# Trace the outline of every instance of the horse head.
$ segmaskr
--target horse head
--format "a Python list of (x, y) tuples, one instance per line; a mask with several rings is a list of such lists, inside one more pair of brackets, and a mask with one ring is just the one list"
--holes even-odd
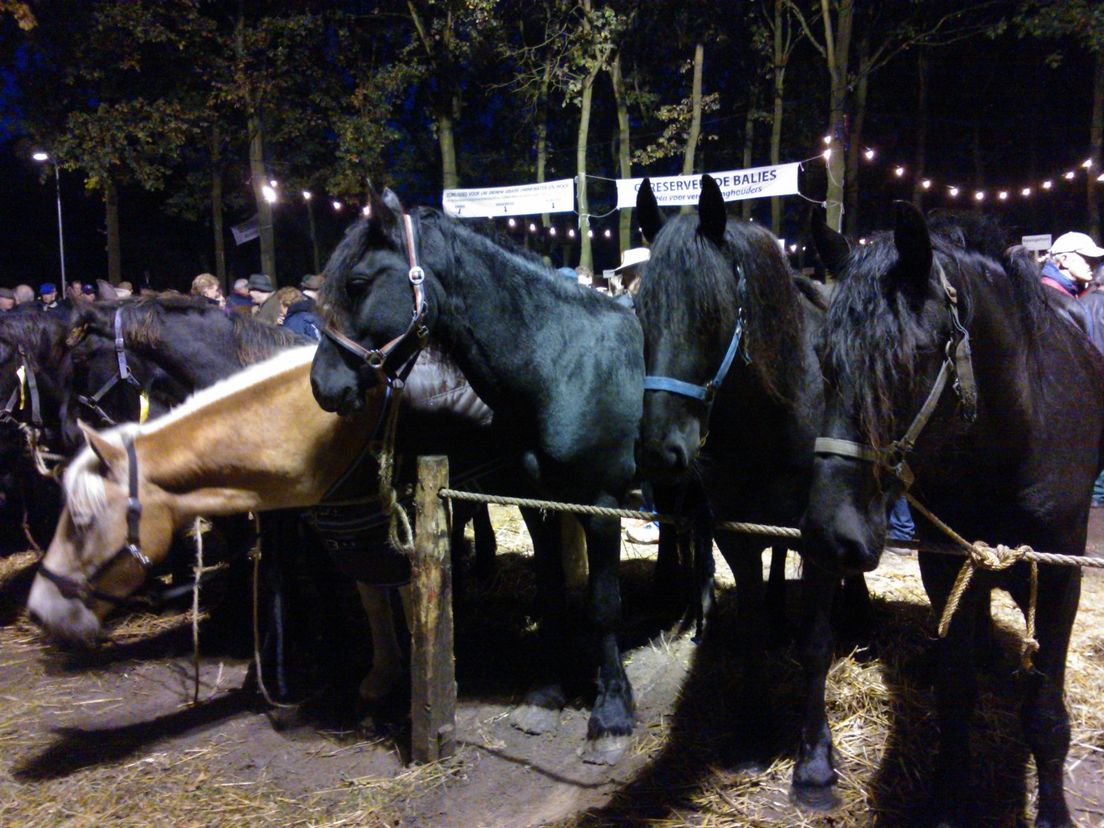
[(419, 221), (405, 212), (397, 197), (388, 189), (381, 195), (370, 189), (368, 215), (352, 226), (326, 265), (326, 280), (318, 302), (325, 327), (312, 367), (311, 384), (316, 398), (323, 409), (346, 415), (362, 409), (366, 392), (382, 382), (391, 382), (423, 345), (434, 326), (441, 289), (431, 270), (420, 259)]
[(643, 182), (637, 198), (638, 220), (646, 233), (655, 233), (650, 258), (644, 269), (637, 305), (645, 340), (645, 402), (638, 459), (643, 473), (654, 478), (677, 477), (687, 472), (709, 435), (712, 401), (720, 394), (736, 394), (737, 375), (752, 376), (758, 390), (780, 398), (794, 395), (794, 360), (801, 360), (803, 323), (792, 276), (774, 238), (767, 230), (746, 222), (729, 221), (720, 187), (710, 176), (702, 176), (697, 215), (680, 215), (663, 222), (648, 181)]
[[(848, 573), (876, 568), (885, 539), (887, 509), (911, 482), (913, 467), (972, 419), (951, 417), (957, 396), (944, 386), (954, 384), (964, 409), (972, 408), (973, 382), (966, 330), (969, 300), (952, 245), (940, 243), (938, 257), (924, 216), (910, 204), (897, 202), (894, 233), (876, 234), (868, 245), (851, 251), (840, 235), (823, 226), (813, 235), (828, 267), (836, 272), (840, 287), (827, 316), (821, 360), (826, 385), (824, 417), (817, 442), (809, 506), (803, 524), (804, 554), (822, 565)], [(911, 454), (918, 437), (921, 451)]]
[(7, 408), (11, 402), (10, 416), (28, 424), (45, 427), (51, 440), (57, 424), (60, 390), (59, 373), (65, 350), (66, 324), (54, 317), (42, 314), (21, 313), (5, 315), (0, 322), (0, 406)]
[(174, 524), (173, 496), (145, 479), (136, 446), (128, 451), (127, 442), (133, 443), (137, 426), (129, 424), (102, 435), (81, 424), (89, 445), (72, 461), (64, 476), (66, 502), (54, 536), (34, 580), (28, 602), (29, 617), (54, 638), (76, 646), (90, 646), (100, 639), (103, 619), (146, 581), (149, 570), (163, 561), (170, 546)]

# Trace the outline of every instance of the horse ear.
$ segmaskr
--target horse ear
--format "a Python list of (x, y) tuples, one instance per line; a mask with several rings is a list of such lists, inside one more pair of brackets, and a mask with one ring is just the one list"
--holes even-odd
[(827, 270), (835, 274), (841, 271), (846, 260), (851, 252), (850, 245), (845, 236), (828, 227), (823, 212), (814, 210), (811, 220), (811, 231), (815, 247), (822, 262)]
[(404, 213), (404, 209), (396, 193), (389, 188), (385, 188), (382, 195), (382, 201), (396, 217), (400, 217)]
[(78, 419), (77, 423), (91, 449), (105, 467), (109, 469), (116, 468), (125, 460), (125, 453), (122, 448), (109, 441), (82, 420)]
[(909, 202), (898, 200), (895, 204), (895, 217), (894, 240), (898, 255), (899, 271), (904, 279), (909, 279), (918, 285), (926, 286), (930, 277), (933, 255), (930, 234), (925, 220), (921, 212)]
[(654, 241), (659, 231), (666, 222), (666, 216), (660, 209), (651, 186), (649, 178), (644, 178), (638, 191), (636, 203), (636, 213), (637, 223), (640, 228), (645, 241), (650, 244)]
[(718, 246), (722, 246), (727, 222), (727, 214), (722, 193), (719, 186), (713, 178), (708, 175), (703, 175), (701, 182), (701, 192), (698, 205), (699, 219), (699, 232)]
[[(396, 223), (396, 214), (389, 202), (398, 203), (398, 199), (390, 189), (385, 188), (382, 197), (370, 184), (367, 195), (368, 219), (370, 225), (382, 231), (386, 231)], [(400, 203), (397, 214), (401, 215), (402, 211)]]

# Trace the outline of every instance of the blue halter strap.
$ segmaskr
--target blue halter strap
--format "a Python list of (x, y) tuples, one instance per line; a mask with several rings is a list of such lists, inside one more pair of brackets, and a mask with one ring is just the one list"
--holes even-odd
[(743, 324), (742, 317), (738, 316), (728, 348), (716, 375), (704, 385), (693, 384), (670, 377), (649, 375), (644, 377), (644, 391), (665, 391), (700, 400), (706, 403), (711, 403), (718, 389), (723, 382), (733, 362), (742, 340)]
[[(742, 342), (743, 326), (744, 274), (742, 266), (737, 263), (736, 268), (738, 276), (737, 293), (739, 304), (733, 333), (727, 350), (720, 366), (714, 377), (703, 386), (670, 377), (645, 375), (643, 386), (645, 391), (664, 391), (700, 400), (710, 405), (729, 371)], [(749, 360), (745, 352), (745, 362)]]

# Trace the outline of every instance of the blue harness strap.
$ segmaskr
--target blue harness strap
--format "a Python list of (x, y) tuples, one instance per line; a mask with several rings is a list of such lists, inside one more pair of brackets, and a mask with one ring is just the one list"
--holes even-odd
[(722, 362), (715, 376), (706, 385), (698, 385), (669, 377), (661, 376), (645, 376), (643, 386), (645, 391), (664, 391), (689, 397), (711, 403), (718, 389), (723, 382), (739, 349), (742, 338), (743, 324), (742, 317), (738, 315), (732, 337)]

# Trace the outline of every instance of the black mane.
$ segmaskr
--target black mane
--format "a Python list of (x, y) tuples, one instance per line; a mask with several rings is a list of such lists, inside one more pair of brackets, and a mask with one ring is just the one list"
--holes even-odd
[(63, 357), (65, 336), (68, 328), (64, 322), (51, 315), (37, 312), (6, 313), (0, 320), (0, 338), (10, 344), (15, 351), (22, 347), (30, 359), (39, 364), (44, 359), (56, 364)]
[[(677, 216), (668, 220), (648, 262), (637, 301), (637, 311), (645, 328), (661, 329), (731, 331), (741, 309), (745, 320), (744, 334), (748, 355), (765, 386), (773, 395), (785, 399), (793, 398), (792, 371), (788, 370), (788, 359), (801, 350), (802, 325), (800, 294), (773, 234), (756, 224), (730, 220), (725, 230), (725, 254), (698, 233), (698, 216)], [(736, 288), (740, 268), (744, 277), (744, 300), (742, 310)], [(660, 278), (647, 278), (651, 273), (662, 274)]]
[(225, 326), (236, 347), (236, 356), (241, 365), (246, 365), (264, 359), (280, 351), (304, 342), (302, 338), (282, 327), (258, 321), (237, 313), (229, 313), (203, 301), (184, 296), (161, 296), (130, 299), (96, 304), (82, 310), (74, 322), (74, 329), (84, 325), (101, 336), (114, 339), (114, 318), (116, 309), (122, 309), (121, 318), (125, 344), (129, 347), (157, 349), (167, 334), (165, 324), (169, 315), (184, 316), (195, 325), (195, 336), (204, 337), (203, 325), (214, 326), (215, 331)]
[[(826, 379), (832, 385), (840, 375), (853, 377), (860, 426), (866, 439), (874, 446), (886, 446), (900, 434), (895, 415), (895, 393), (915, 394), (918, 379), (913, 367), (922, 362), (919, 356), (944, 347), (946, 332), (923, 325), (914, 298), (907, 291), (887, 289), (884, 276), (897, 265), (898, 255), (891, 232), (879, 232), (866, 245), (853, 249), (827, 317), (823, 361)], [(961, 321), (968, 329), (972, 320), (972, 297), (977, 289), (992, 289), (1006, 300), (1010, 317), (1017, 318), (1023, 339), (1034, 342), (1055, 322), (1038, 278), (1038, 270), (1019, 255), (1005, 253), (1003, 237), (992, 222), (979, 216), (936, 215), (930, 228), (934, 258), (958, 292)]]

